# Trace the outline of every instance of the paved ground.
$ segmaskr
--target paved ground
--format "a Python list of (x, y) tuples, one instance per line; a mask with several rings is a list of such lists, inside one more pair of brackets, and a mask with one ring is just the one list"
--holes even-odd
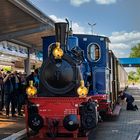
[(131, 86), (128, 90), (128, 92), (132, 93), (135, 98), (137, 104), (139, 108), (139, 111), (126, 111), (126, 104), (124, 103), (121, 110), (120, 115), (120, 116), (109, 121), (104, 122), (100, 123), (99, 124), (97, 128), (92, 133), (89, 137), (89, 140), (138, 140), (138, 137), (140, 133), (140, 89), (136, 86), (132, 87)]
[(18, 118), (13, 118), (11, 117), (7, 119), (5, 116), (0, 115), (0, 140), (2, 140), (2, 139), (7, 137), (13, 134), (13, 133), (17, 133), (19, 131), (23, 130), (25, 127), (25, 122), (23, 116), (22, 118), (16, 117)]

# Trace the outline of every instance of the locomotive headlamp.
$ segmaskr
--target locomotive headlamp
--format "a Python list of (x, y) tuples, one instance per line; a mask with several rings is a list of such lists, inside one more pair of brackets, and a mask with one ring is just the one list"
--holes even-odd
[(61, 59), (63, 55), (63, 51), (60, 47), (60, 43), (58, 42), (56, 42), (56, 46), (53, 51), (54, 52), (52, 52), (55, 59)]
[(28, 96), (34, 96), (37, 92), (36, 86), (35, 88), (33, 85), (33, 81), (29, 81), (29, 86), (26, 90), (26, 92)]
[(88, 89), (84, 86), (84, 80), (81, 80), (80, 82), (80, 86), (77, 90), (77, 92), (80, 98), (81, 97), (82, 99), (82, 97), (86, 97), (88, 93)]

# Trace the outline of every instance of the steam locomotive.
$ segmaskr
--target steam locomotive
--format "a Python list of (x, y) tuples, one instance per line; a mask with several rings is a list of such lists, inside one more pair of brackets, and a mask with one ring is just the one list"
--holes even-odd
[[(84, 140), (88, 139), (87, 135), (95, 128), (98, 122), (99, 116), (103, 117), (106, 115), (113, 115), (117, 101), (119, 88), (119, 81), (124, 82), (122, 89), (126, 87), (127, 75), (122, 66), (118, 62), (112, 51), (109, 51), (108, 45), (110, 41), (107, 37), (91, 35), (81, 35), (75, 34), (74, 36), (70, 30), (69, 32), (69, 23), (56, 23), (55, 26), (56, 36), (43, 37), (43, 63), (40, 72), (40, 82), (39, 89), (37, 95), (28, 98), (28, 102), (26, 106), (26, 127), (29, 135), (29, 128), (37, 134), (29, 139), (42, 139), (40, 140), (49, 139), (69, 139)], [(33, 85), (31, 84), (27, 93), (30, 95), (36, 92)], [(120, 72), (123, 73), (123, 76), (119, 76)], [(118, 79), (123, 77), (123, 80)]]

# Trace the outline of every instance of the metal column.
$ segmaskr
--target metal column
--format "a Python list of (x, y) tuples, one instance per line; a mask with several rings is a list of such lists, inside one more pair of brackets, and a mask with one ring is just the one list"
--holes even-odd
[(31, 69), (30, 56), (30, 48), (28, 48), (28, 58), (24, 60), (24, 68), (25, 72), (27, 75), (27, 76), (31, 74)]

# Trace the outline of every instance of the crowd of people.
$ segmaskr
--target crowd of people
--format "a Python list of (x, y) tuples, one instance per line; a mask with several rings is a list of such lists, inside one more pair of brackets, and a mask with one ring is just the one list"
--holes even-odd
[(37, 88), (38, 84), (39, 86), (38, 69), (35, 70), (35, 71), (30, 74), (32, 75), (27, 76), (24, 74), (20, 72), (18, 73), (17, 71), (11, 72), (12, 71), (3, 72), (1, 69), (0, 74), (0, 113), (4, 115), (6, 115), (7, 119), (10, 115), (10, 112), (12, 117), (23, 116), (22, 110), (21, 112), (23, 106), (26, 102), (27, 97), (26, 90), (27, 86), (29, 86), (29, 81), (32, 80)]

